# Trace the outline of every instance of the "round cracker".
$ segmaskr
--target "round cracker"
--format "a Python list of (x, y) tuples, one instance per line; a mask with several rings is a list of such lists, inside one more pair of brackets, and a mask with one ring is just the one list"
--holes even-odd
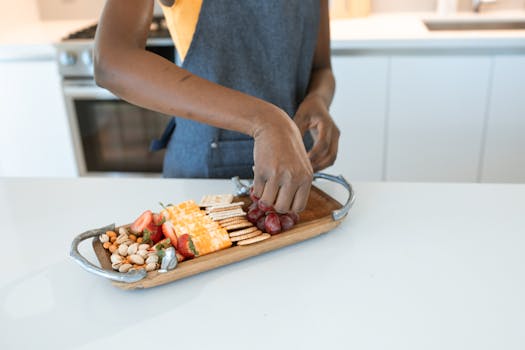
[(242, 246), (244, 246), (260, 242), (265, 240), (271, 237), (271, 235), (266, 233), (264, 233), (262, 234), (257, 236), (249, 239), (247, 239), (240, 241), (237, 242), (237, 245)]
[(250, 233), (239, 236), (234, 237), (230, 237), (230, 239), (232, 242), (236, 242), (245, 240), (253, 238), (258, 236), (262, 234), (262, 231), (258, 230), (257, 230)]
[(240, 236), (251, 233), (257, 230), (258, 228), (255, 226), (251, 226), (253, 227), (250, 227), (243, 229), (230, 232), (229, 231), (229, 236), (231, 237), (235, 237)]
[(248, 222), (248, 220), (244, 217), (233, 217), (235, 218), (231, 218), (223, 220), (219, 220), (217, 221), (221, 226), (228, 225), (235, 223)]
[(246, 222), (232, 223), (233, 224), (222, 225), (225, 229), (229, 231), (245, 228), (253, 226), (253, 225), (251, 222), (247, 221)]

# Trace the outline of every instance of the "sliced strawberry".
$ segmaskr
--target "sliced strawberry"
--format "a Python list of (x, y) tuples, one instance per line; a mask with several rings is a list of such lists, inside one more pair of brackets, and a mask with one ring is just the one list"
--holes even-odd
[(162, 230), (162, 226), (154, 226), (155, 231), (152, 231), (152, 233), (150, 237), (153, 243), (156, 243), (164, 239), (165, 238)]
[(183, 261), (186, 259), (182, 254), (177, 251), (176, 250), (176, 255), (178, 262), (182, 262)]
[(178, 252), (186, 258), (192, 258), (199, 254), (198, 253), (191, 238), (188, 234), (182, 234), (178, 239)]
[(177, 251), (178, 245), (178, 238), (173, 225), (171, 221), (166, 221), (162, 224), (161, 228), (164, 236), (170, 239), (172, 244)]
[(143, 232), (152, 222), (152, 212), (149, 210), (147, 210), (138, 217), (130, 227), (131, 232), (135, 234), (138, 234)]
[(155, 213), (153, 215), (152, 213), (152, 217), (153, 223), (157, 226), (161, 226), (166, 220), (161, 214)]

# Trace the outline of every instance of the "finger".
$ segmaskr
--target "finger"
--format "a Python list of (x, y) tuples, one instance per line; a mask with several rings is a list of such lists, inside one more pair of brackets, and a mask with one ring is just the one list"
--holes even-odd
[(291, 211), (298, 212), (296, 213), (303, 211), (306, 207), (309, 196), (311, 184), (311, 181), (301, 185), (297, 190), (294, 197), (293, 203), (291, 207)]
[(321, 160), (325, 158), (326, 154), (329, 152), (331, 143), (332, 143), (331, 136), (330, 134), (326, 132), (325, 127), (320, 127), (319, 133), (319, 137), (314, 144), (312, 148), (308, 154), (311, 164), (318, 164)]
[(263, 192), (265, 187), (266, 179), (263, 175), (259, 173), (254, 169), (254, 174), (253, 191), (253, 195), (257, 197), (257, 198), (261, 198)]
[(294, 120), (302, 136), (308, 131), (309, 127), (309, 126), (308, 122), (304, 121), (307, 119), (305, 118), (304, 118), (300, 115), (296, 115), (296, 118), (295, 116)]
[(330, 145), (324, 155), (318, 157), (312, 161), (312, 166), (315, 172), (326, 168), (334, 164), (337, 157), (338, 151), (340, 132), (336, 127), (334, 132), (330, 139)]
[(260, 198), (260, 201), (266, 206), (274, 206), (275, 201), (280, 187), (278, 182), (273, 178), (272, 178), (265, 182), (263, 193)]
[(293, 202), (297, 187), (290, 183), (280, 187), (274, 207), (275, 210), (279, 213), (287, 213), (291, 211), (291, 206)]

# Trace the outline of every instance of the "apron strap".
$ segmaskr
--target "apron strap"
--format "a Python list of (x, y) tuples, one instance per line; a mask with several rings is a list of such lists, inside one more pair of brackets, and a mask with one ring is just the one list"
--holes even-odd
[(169, 141), (176, 127), (176, 122), (175, 118), (171, 118), (163, 133), (159, 139), (155, 139), (151, 141), (150, 147), (150, 151), (154, 152), (166, 148)]

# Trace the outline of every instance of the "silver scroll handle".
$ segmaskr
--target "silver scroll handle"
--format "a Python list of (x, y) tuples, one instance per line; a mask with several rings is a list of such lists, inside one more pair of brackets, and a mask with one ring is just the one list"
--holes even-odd
[[(324, 173), (316, 173), (312, 176), (314, 180), (318, 179), (322, 179), (337, 183), (343, 186), (348, 192), (348, 197), (346, 202), (343, 207), (337, 210), (332, 211), (332, 217), (335, 222), (345, 217), (348, 213), (355, 201), (355, 193), (351, 185), (342, 175), (336, 176)], [(246, 184), (241, 181), (238, 176), (232, 178), (232, 181), (236, 187), (236, 195), (240, 196), (244, 196), (249, 195), (251, 185)]]
[(78, 247), (81, 242), (92, 237), (97, 237), (106, 232), (115, 229), (115, 225), (113, 224), (101, 228), (87, 231), (75, 237), (71, 245), (70, 256), (85, 270), (99, 276), (107, 278), (114, 281), (129, 283), (137, 282), (145, 277), (147, 273), (144, 269), (141, 269), (125, 273), (116, 272), (102, 269), (96, 266), (91, 263), (79, 253)]

